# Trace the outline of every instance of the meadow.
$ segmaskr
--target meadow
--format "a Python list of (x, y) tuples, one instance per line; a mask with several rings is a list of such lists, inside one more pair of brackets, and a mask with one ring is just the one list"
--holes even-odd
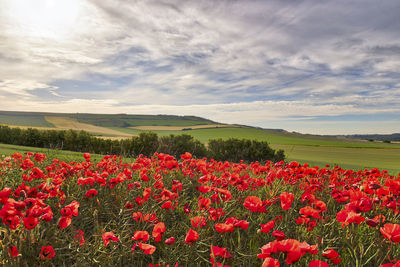
[(66, 161), (41, 153), (15, 153), (0, 159), (0, 197), (1, 239), (0, 256), (1, 264), (8, 266), (156, 266), (160, 267), (175, 266), (289, 266), (398, 266), (400, 262), (400, 173), (394, 176), (377, 169), (357, 171), (335, 167), (320, 168), (294, 162), (258, 163), (245, 164), (193, 158), (188, 152), (177, 158), (162, 153), (128, 160), (115, 156), (95, 157), (87, 153), (74, 154), (74, 161)]
[(162, 115), (90, 114), (42, 113), (10, 112), (0, 112), (0, 123), (22, 127), (52, 127), (56, 129), (65, 129), (84, 130), (102, 138), (115, 139), (127, 138), (138, 135), (143, 132), (155, 132), (159, 136), (187, 134), (206, 144), (211, 139), (217, 139), (242, 138), (268, 142), (273, 149), (284, 149), (288, 160), (317, 165), (322, 167), (326, 165), (339, 165), (354, 169), (373, 168), (388, 169), (392, 174), (400, 170), (400, 144), (393, 143), (371, 142), (360, 140), (293, 133), (280, 130), (273, 130), (242, 126), (221, 124), (202, 118), (190, 116), (178, 116)]
[[(245, 138), (268, 142), (273, 149), (283, 149), (289, 161), (296, 161), (321, 166), (328, 164), (333, 165), (338, 165), (353, 169), (376, 168), (386, 169), (393, 173), (400, 171), (400, 144), (391, 143), (360, 141), (352, 139), (341, 139), (330, 137), (307, 135), (245, 127), (223, 127), (225, 128), (199, 129), (179, 131), (151, 130), (161, 136), (166, 136), (172, 134), (188, 134), (204, 143), (211, 139)], [(130, 129), (121, 129), (119, 130), (135, 135), (147, 131)]]

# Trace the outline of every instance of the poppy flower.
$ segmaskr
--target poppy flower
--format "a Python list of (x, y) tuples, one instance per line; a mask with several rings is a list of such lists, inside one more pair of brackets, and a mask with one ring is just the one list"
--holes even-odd
[(282, 193), (281, 193), (279, 197), (280, 199), (281, 204), (281, 208), (285, 210), (289, 210), (291, 207), (292, 203), (294, 199), (294, 194), (292, 193), (284, 192)]
[(260, 227), (261, 227), (260, 232), (267, 233), (271, 231), (274, 227), (275, 225), (275, 221), (273, 220), (265, 224), (261, 224)]
[(43, 259), (50, 259), (54, 257), (55, 256), (55, 252), (52, 246), (43, 246), (40, 253), (40, 258)]
[(280, 267), (280, 265), (279, 260), (275, 259), (271, 257), (266, 257), (261, 267)]
[(193, 228), (200, 228), (207, 225), (206, 220), (203, 216), (196, 216), (192, 218), (191, 219), (191, 223)]
[(115, 242), (118, 242), (119, 241), (118, 237), (116, 237), (114, 233), (110, 232), (106, 232), (102, 234), (102, 237), (104, 246), (107, 246), (110, 242), (111, 240)]
[(69, 216), (67, 217), (62, 217), (59, 222), (59, 225), (60, 229), (64, 229), (68, 227), (71, 223), (72, 222), (72, 218)]
[(8, 251), (11, 257), (17, 257), (19, 254), (18, 250), (16, 246), (11, 246), (13, 247), (8, 247)]
[(75, 236), (75, 240), (77, 240), (78, 241), (80, 246), (83, 246), (85, 243), (84, 236), (84, 232), (81, 230), (77, 230), (77, 234)]
[(175, 242), (175, 238), (173, 237), (169, 237), (171, 238), (166, 239), (164, 243), (168, 245), (174, 244)]
[(265, 207), (263, 204), (263, 203), (259, 197), (255, 196), (249, 196), (244, 200), (244, 204), (243, 204), (245, 208), (253, 212), (265, 212)]
[(185, 243), (191, 244), (191, 242), (195, 242), (199, 238), (199, 234), (195, 230), (191, 229), (190, 228), (186, 235), (185, 239)]
[(381, 226), (380, 231), (385, 238), (391, 241), (398, 243), (400, 243), (400, 224), (395, 224), (387, 223), (382, 227)]
[(150, 255), (154, 253), (156, 249), (156, 247), (149, 244), (145, 244), (140, 242), (138, 244), (140, 249), (142, 249), (145, 254), (150, 254)]
[(284, 232), (277, 230), (276, 230), (272, 232), (272, 234), (276, 239), (277, 240), (279, 241), (285, 239), (285, 237), (286, 237)]
[(133, 234), (132, 240), (138, 241), (141, 240), (144, 242), (148, 241), (150, 236), (148, 232), (146, 231), (135, 231), (134, 236)]
[(225, 258), (229, 258), (233, 257), (226, 248), (216, 246), (212, 246), (211, 244), (210, 251), (211, 249), (210, 256), (212, 258), (213, 258), (217, 256)]
[(329, 264), (325, 262), (318, 260), (314, 260), (309, 263), (309, 267), (329, 267)]
[(216, 223), (218, 224), (215, 224), (215, 229), (221, 234), (228, 232), (233, 232), (234, 228), (233, 224), (220, 223)]
[(92, 188), (93, 189), (89, 189), (85, 194), (85, 197), (88, 198), (92, 198), (98, 194), (98, 191), (96, 189)]
[(36, 217), (26, 217), (23, 219), (23, 223), (26, 229), (32, 229), (36, 227), (39, 222), (39, 219)]
[(336, 258), (340, 256), (336, 251), (332, 249), (327, 249), (329, 250), (324, 251), (322, 255), (326, 258), (328, 259), (332, 259)]
[(158, 222), (154, 227), (152, 233), (152, 237), (153, 237), (155, 242), (160, 242), (162, 237), (162, 235), (166, 230), (165, 224), (162, 222)]

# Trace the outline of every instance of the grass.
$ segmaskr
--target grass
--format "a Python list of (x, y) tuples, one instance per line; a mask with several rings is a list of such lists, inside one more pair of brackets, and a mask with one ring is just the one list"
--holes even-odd
[[(370, 168), (376, 168), (385, 169), (394, 174), (400, 173), (400, 145), (372, 142), (356, 141), (352, 139), (341, 139), (326, 137), (311, 136), (265, 130), (253, 128), (217, 128), (213, 129), (203, 129), (184, 131), (155, 131), (159, 136), (163, 136), (173, 134), (188, 134), (205, 143), (210, 139), (223, 138), (221, 139), (238, 138), (254, 139), (268, 142), (273, 149), (284, 149), (288, 161), (297, 161), (304, 164), (306, 162), (314, 166), (339, 165), (345, 168), (359, 169)], [(120, 130), (135, 135), (145, 131), (125, 128)]]
[(0, 111), (0, 123), (14, 125), (25, 126), (48, 127), (53, 127), (52, 123), (46, 122), (45, 116), (50, 117), (54, 116), (57, 117), (66, 117), (75, 119), (81, 123), (85, 123), (103, 127), (123, 127), (146, 126), (189, 126), (202, 125), (215, 124), (217, 123), (207, 119), (194, 116), (159, 115), (141, 115), (119, 114), (98, 114), (76, 113), (56, 113), (34, 112), (2, 111)]
[(83, 130), (92, 133), (96, 134), (96, 133), (101, 135), (104, 136), (130, 136), (130, 135), (122, 132), (103, 127), (95, 126), (91, 124), (82, 123), (73, 118), (66, 117), (46, 116), (46, 120), (50, 122), (56, 126), (56, 128), (61, 129), (72, 129), (78, 131)]
[[(340, 139), (332, 137), (324, 137), (298, 134), (253, 128), (245, 127), (226, 127), (222, 128), (196, 129), (184, 131), (174, 130), (176, 131), (162, 130), (152, 130), (160, 136), (164, 136), (172, 134), (178, 135), (181, 134), (188, 134), (192, 136), (196, 139), (206, 144), (211, 139), (216, 139), (220, 138), (225, 139), (233, 138), (246, 139), (252, 139), (262, 141), (266, 141), (271, 144), (288, 145), (317, 146), (349, 147), (356, 148), (400, 148), (400, 144), (391, 144), (371, 142), (357, 141), (353, 139)], [(112, 129), (135, 135), (148, 131), (129, 128), (120, 128), (112, 127)]]
[[(83, 153), (79, 152), (68, 151), (52, 149), (49, 149), (33, 147), (21, 146), (5, 144), (0, 144), (0, 157), (8, 156), (18, 152), (22, 154), (29, 152), (36, 153), (45, 153), (48, 158), (57, 158), (66, 162), (73, 161), (78, 161), (76, 160), (82, 161), (82, 157)], [(99, 160), (104, 156), (102, 155), (92, 154), (92, 158), (95, 160)]]
[(0, 113), (0, 124), (14, 125), (19, 126), (23, 126), (44, 127), (54, 127), (54, 125), (45, 120), (43, 116), (33, 114), (29, 115), (12, 114), (8, 114), (1, 112)]
[(396, 174), (400, 172), (400, 149), (358, 148), (336, 147), (312, 146), (286, 145), (270, 145), (275, 149), (284, 149), (288, 161), (298, 161), (303, 164), (307, 162), (308, 163), (315, 166), (324, 166), (327, 164), (334, 165), (338, 165), (344, 168), (358, 169), (362, 169), (366, 168), (370, 169), (375, 167), (388, 170), (391, 174)]

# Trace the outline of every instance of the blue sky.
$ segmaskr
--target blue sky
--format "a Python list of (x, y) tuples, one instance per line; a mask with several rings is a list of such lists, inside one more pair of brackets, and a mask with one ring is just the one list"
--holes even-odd
[(196, 115), (225, 123), (235, 123), (307, 133), (327, 134), (388, 133), (400, 132), (400, 0), (320, 1), (191, 1), (45, 0), (0, 0), (0, 110), (13, 110), (65, 112)]

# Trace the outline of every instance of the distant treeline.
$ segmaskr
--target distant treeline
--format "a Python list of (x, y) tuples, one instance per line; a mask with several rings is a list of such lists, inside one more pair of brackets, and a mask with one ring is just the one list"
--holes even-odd
[(207, 147), (202, 143), (191, 136), (186, 134), (176, 135), (172, 135), (160, 137), (155, 133), (150, 132), (142, 133), (129, 139), (114, 140), (95, 137), (85, 131), (63, 130), (40, 130), (32, 128), (25, 129), (17, 128), (11, 128), (7, 126), (0, 126), (0, 143), (55, 149), (94, 153), (99, 154), (115, 154), (127, 157), (136, 157), (141, 154), (148, 156), (157, 152), (169, 154), (177, 157), (185, 152), (189, 152), (197, 157), (207, 157), (217, 159), (215, 160), (238, 162), (242, 160), (250, 162), (271, 160), (272, 161), (279, 161), (284, 160), (285, 156), (283, 150), (276, 151), (269, 147), (268, 143), (260, 141), (243, 139), (230, 139), (226, 140), (218, 139), (210, 140)]
[(344, 136), (348, 138), (361, 139), (368, 140), (375, 141), (373, 140), (384, 141), (400, 141), (400, 133), (394, 133), (392, 134), (367, 134), (363, 135), (363, 134), (350, 135), (346, 135)]

